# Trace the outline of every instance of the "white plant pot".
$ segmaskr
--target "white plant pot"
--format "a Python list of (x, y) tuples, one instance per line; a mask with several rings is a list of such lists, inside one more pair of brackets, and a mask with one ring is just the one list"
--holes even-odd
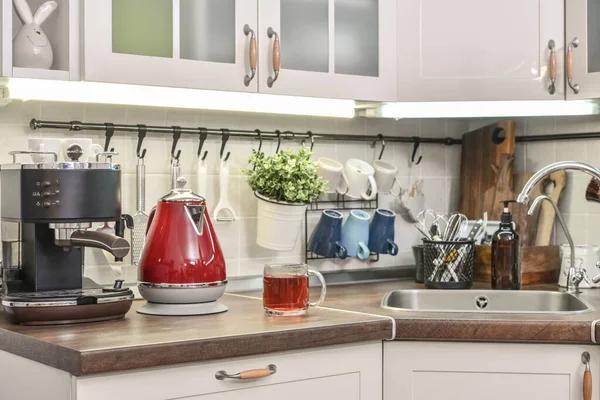
[(307, 205), (302, 203), (296, 203), (278, 202), (256, 193), (255, 194), (258, 199), (257, 239), (256, 243), (260, 246), (268, 249), (282, 251), (290, 251), (294, 249), (301, 231), (303, 221)]

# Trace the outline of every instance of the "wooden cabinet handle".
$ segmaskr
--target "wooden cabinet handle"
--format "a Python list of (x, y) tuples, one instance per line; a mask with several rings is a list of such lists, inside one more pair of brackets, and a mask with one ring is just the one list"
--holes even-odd
[(548, 47), (550, 51), (549, 67), (550, 85), (548, 90), (551, 95), (555, 94), (556, 90), (557, 65), (556, 57), (555, 44), (555, 40), (549, 40)]
[(273, 46), (273, 67), (274, 75), (273, 77), (269, 76), (267, 82), (268, 87), (272, 87), (274, 83), (278, 78), (280, 70), (281, 59), (280, 58), (280, 42), (278, 33), (271, 28), (270, 26), (267, 30), (267, 36), (270, 38), (274, 37)]
[(585, 370), (583, 378), (583, 400), (592, 400), (592, 376), (590, 368), (590, 361), (591, 357), (588, 352), (583, 352), (581, 358), (582, 362), (585, 366)]
[(246, 75), (244, 78), (244, 82), (245, 86), (248, 86), (255, 76), (256, 72), (257, 62), (257, 46), (255, 34), (254, 30), (251, 29), (247, 23), (242, 30), (246, 36), (250, 35), (249, 48), (249, 67), (251, 71), (251, 75)]
[(573, 48), (577, 48), (579, 45), (579, 40), (576, 36), (569, 44), (567, 49), (566, 58), (566, 69), (567, 81), (569, 86), (575, 94), (578, 94), (580, 90), (579, 84), (575, 84), (572, 82), (574, 71), (573, 52)]
[(233, 374), (227, 374), (227, 372), (222, 370), (217, 372), (215, 375), (216, 380), (234, 379), (246, 380), (251, 379), (257, 379), (266, 377), (275, 374), (277, 370), (276, 366), (272, 364), (268, 364), (266, 368), (260, 369), (254, 369), (243, 371), (239, 373)]

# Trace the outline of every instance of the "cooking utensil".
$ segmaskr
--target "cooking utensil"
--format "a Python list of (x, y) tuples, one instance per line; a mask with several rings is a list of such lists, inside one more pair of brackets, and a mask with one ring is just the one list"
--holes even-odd
[(470, 241), (474, 240), (478, 236), (481, 231), (483, 224), (483, 219), (478, 219), (475, 223), (469, 232), (468, 236), (465, 238), (460, 240), (466, 240)]
[[(544, 203), (541, 207), (538, 223), (537, 232), (535, 243), (536, 246), (549, 246), (555, 217), (555, 212), (553, 208), (550, 204)], [(557, 203), (566, 184), (566, 171), (563, 170), (552, 173), (543, 184), (544, 189), (549, 184), (554, 184), (554, 187), (548, 196), (556, 203)], [(542, 191), (546, 194), (545, 190)]]
[(219, 176), (219, 200), (213, 214), (215, 219), (218, 221), (233, 221), (237, 219), (236, 213), (235, 212), (229, 201), (228, 195), (229, 181), (229, 174), (228, 157), (227, 157), (221, 161)]
[(207, 179), (208, 177), (206, 163), (205, 159), (207, 155), (207, 152), (201, 158), (199, 157), (197, 161), (196, 176), (196, 187), (197, 193), (201, 196), (206, 197), (207, 193)]
[(177, 179), (179, 178), (180, 174), (180, 162), (178, 158), (172, 158), (171, 160), (170, 173), (170, 188), (173, 189), (177, 188)]
[(139, 266), (139, 262), (146, 238), (146, 231), (148, 223), (148, 216), (145, 212), (145, 171), (144, 158), (138, 157), (136, 168), (136, 192), (137, 210), (133, 218), (134, 225), (131, 231), (132, 255), (132, 262), (135, 266)]
[(459, 213), (455, 213), (450, 216), (448, 221), (448, 225), (446, 227), (442, 236), (442, 240), (447, 241), (453, 241), (457, 239), (460, 233), (463, 223), (468, 223), (468, 218), (464, 215)]

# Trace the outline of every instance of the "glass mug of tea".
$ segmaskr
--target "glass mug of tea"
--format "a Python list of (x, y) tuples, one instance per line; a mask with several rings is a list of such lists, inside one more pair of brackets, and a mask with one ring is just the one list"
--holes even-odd
[[(263, 288), (263, 305), (268, 315), (285, 316), (297, 316), (306, 314), (309, 307), (317, 306), (323, 303), (326, 295), (326, 284), (324, 278), (321, 273), (308, 269), (307, 264), (267, 264), (264, 269)], [(317, 277), (322, 285), (319, 299), (314, 303), (309, 302), (309, 275), (313, 275)]]

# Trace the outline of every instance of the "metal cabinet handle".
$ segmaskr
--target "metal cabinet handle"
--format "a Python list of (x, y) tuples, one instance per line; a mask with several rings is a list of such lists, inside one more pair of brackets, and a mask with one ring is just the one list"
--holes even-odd
[(548, 48), (550, 51), (549, 65), (550, 85), (548, 90), (551, 95), (554, 95), (556, 91), (556, 87), (557, 67), (555, 41), (551, 39), (548, 43)]
[(579, 45), (579, 39), (576, 37), (569, 43), (566, 56), (566, 65), (567, 81), (569, 86), (575, 94), (578, 94), (580, 90), (579, 84), (573, 84), (572, 80), (573, 78), (573, 57), (572, 52), (573, 48), (577, 48)]
[(590, 367), (590, 361), (591, 355), (587, 352), (583, 352), (581, 358), (582, 362), (585, 366), (585, 370), (583, 378), (583, 400), (592, 400), (592, 377)]
[(274, 77), (269, 76), (267, 80), (267, 84), (270, 89), (278, 78), (280, 70), (280, 42), (278, 33), (273, 30), (271, 26), (267, 30), (267, 36), (271, 39), (274, 35), (273, 48), (273, 65)]
[(266, 377), (275, 374), (277, 370), (276, 366), (272, 364), (268, 364), (266, 368), (260, 369), (254, 369), (243, 371), (239, 373), (233, 374), (227, 374), (227, 372), (222, 370), (217, 372), (215, 375), (216, 380), (234, 379), (239, 379), (243, 380), (252, 379), (256, 379)]
[(251, 29), (248, 24), (244, 24), (243, 31), (246, 36), (250, 35), (249, 50), (249, 65), (251, 72), (250, 76), (246, 75), (244, 78), (244, 82), (245, 86), (248, 86), (255, 76), (256, 72), (257, 60), (257, 46), (255, 34), (254, 30)]

